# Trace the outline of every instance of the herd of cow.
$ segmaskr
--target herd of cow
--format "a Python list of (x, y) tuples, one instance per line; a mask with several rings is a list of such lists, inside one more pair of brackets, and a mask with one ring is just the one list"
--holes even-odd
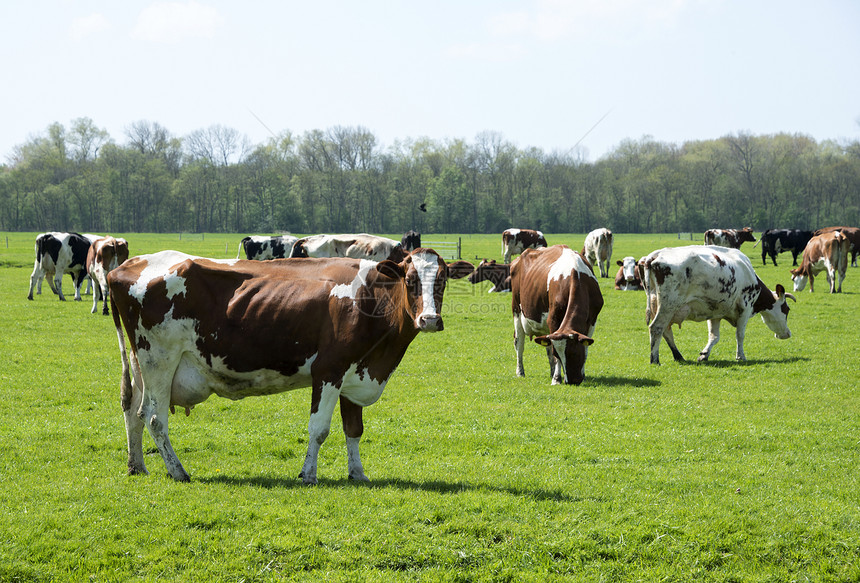
[[(93, 314), (101, 298), (105, 315), (110, 301), (122, 362), (121, 399), (127, 433), (129, 474), (146, 473), (142, 444), (143, 428), (147, 427), (173, 479), (189, 480), (168, 439), (168, 416), (178, 407), (186, 413), (213, 394), (235, 399), (311, 386), (308, 450), (300, 475), (305, 483), (316, 483), (318, 451), (329, 433), (335, 404), (340, 403), (350, 479), (366, 480), (359, 453), (363, 408), (376, 401), (417, 333), (443, 330), (441, 308), (447, 280), (468, 277), (472, 283), (490, 279), (494, 291), (511, 291), (518, 376), (524, 376), (523, 355), (527, 336), (546, 349), (553, 384), (580, 384), (603, 299), (597, 277), (608, 278), (614, 235), (606, 228), (587, 234), (581, 253), (562, 245), (549, 246), (542, 232), (524, 229), (507, 229), (502, 236), (505, 263), (454, 261), (448, 265), (433, 249), (421, 247), (419, 234), (410, 230), (400, 242), (371, 235), (317, 235), (309, 237), (245, 237), (239, 246), (248, 260), (201, 258), (170, 250), (130, 258), (125, 239), (53, 232), (38, 235), (29, 298), (45, 276), (62, 301), (61, 276), (71, 273), (77, 301), (87, 275), (93, 280)], [(756, 242), (751, 229), (706, 231), (705, 244), (661, 249), (637, 260), (632, 255), (616, 262), (615, 290), (645, 290), (652, 363), (659, 364), (659, 344), (664, 338), (677, 361), (684, 360), (674, 341), (671, 326), (687, 320), (708, 321), (708, 342), (697, 358), (705, 362), (718, 339), (722, 319), (736, 327), (737, 360), (744, 360), (743, 342), (746, 323), (757, 313), (780, 340), (790, 337), (787, 299), (796, 299), (779, 284), (771, 292), (756, 274), (749, 259), (739, 249), (743, 241)], [(841, 291), (849, 253), (860, 251), (857, 228), (836, 227), (819, 231), (768, 230), (761, 235), (763, 262), (785, 251), (803, 255), (801, 265), (791, 270), (795, 292), (824, 270), (832, 292)]]

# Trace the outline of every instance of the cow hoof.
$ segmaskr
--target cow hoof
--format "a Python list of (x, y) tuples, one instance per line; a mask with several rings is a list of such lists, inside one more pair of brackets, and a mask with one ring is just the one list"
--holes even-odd
[(358, 475), (351, 474), (348, 476), (348, 480), (352, 481), (363, 482), (370, 482), (369, 478), (364, 474), (363, 473)]
[(697, 360), (699, 362), (707, 362), (709, 357), (709, 355), (707, 354), (700, 354)]

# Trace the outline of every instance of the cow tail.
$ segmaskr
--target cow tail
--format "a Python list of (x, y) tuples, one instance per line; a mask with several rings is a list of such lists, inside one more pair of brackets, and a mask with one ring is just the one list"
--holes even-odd
[(652, 310), (652, 293), (656, 295), (656, 281), (652, 272), (652, 261), (646, 259), (642, 264), (642, 273), (640, 274), (646, 293), (646, 323), (649, 327), (656, 315)]

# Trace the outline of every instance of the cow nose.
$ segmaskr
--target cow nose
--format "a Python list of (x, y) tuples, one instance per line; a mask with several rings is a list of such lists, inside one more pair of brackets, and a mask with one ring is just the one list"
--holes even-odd
[(787, 339), (791, 338), (791, 331), (787, 331), (783, 334), (775, 334), (776, 339)]
[(442, 331), (444, 327), (443, 321), (441, 316), (437, 314), (424, 314), (419, 316), (417, 324), (420, 331), (425, 332), (431, 332)]
[(627, 276), (626, 279), (628, 282), (632, 282), (634, 279), (634, 277), (632, 276)]

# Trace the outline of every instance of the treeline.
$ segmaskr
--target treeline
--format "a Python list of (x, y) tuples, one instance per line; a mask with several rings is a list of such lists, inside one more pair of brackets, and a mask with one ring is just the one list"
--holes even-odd
[(314, 232), (400, 233), (409, 229), (441, 233), (497, 233), (510, 226), (537, 228), (549, 233), (586, 232), (601, 225), (622, 233), (701, 231), (712, 227), (809, 228), (838, 224), (860, 225), (860, 143), (817, 142), (806, 135), (730, 135), (714, 140), (669, 144), (647, 138), (625, 141), (597, 162), (585, 162), (578, 152), (546, 152), (537, 148), (519, 149), (495, 132), (480, 133), (474, 141), (407, 139), (383, 149), (371, 131), (361, 127), (337, 127), (294, 135), (288, 131), (255, 146), (235, 130), (216, 125), (179, 138), (157, 123), (142, 121), (128, 127), (121, 145), (88, 118), (75, 119), (69, 128), (57, 123), (14, 150), (0, 169), (0, 231), (76, 230), (82, 232), (235, 232), (239, 233)]

